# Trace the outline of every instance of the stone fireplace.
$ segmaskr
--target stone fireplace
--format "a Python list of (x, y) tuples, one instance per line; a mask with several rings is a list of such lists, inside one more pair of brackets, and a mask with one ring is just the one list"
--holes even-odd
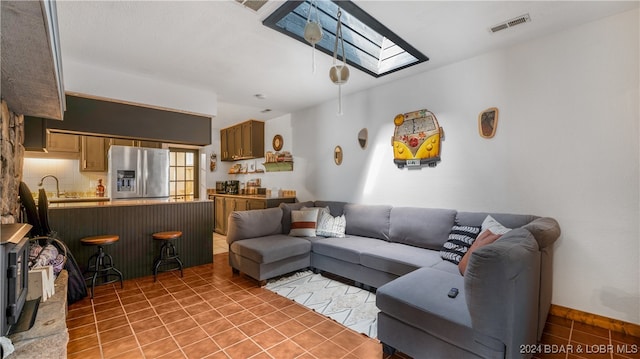
[(24, 152), (23, 141), (24, 143), (24, 116), (13, 113), (9, 108), (6, 102), (2, 99), (0, 120), (1, 130), (0, 138), (1, 172), (0, 190), (1, 200), (1, 207), (0, 219), (2, 224), (15, 223), (19, 221), (20, 212), (19, 195), (18, 197), (19, 185), (22, 179)]

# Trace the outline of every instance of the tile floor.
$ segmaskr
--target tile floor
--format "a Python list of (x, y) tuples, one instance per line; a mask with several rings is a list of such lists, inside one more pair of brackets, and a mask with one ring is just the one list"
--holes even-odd
[[(185, 269), (183, 278), (176, 272), (162, 273), (154, 284), (152, 276), (126, 281), (123, 289), (113, 284), (98, 287), (93, 301), (87, 298), (70, 306), (67, 321), (70, 339), (67, 349), (69, 358), (274, 358), (386, 358), (378, 341), (357, 333), (292, 301), (257, 286), (257, 282), (243, 276), (233, 275), (228, 265), (224, 237), (215, 235), (214, 240), (214, 263)], [(630, 337), (556, 317), (549, 317), (542, 342), (546, 347), (532, 348), (539, 359), (555, 359), (604, 358), (617, 359), (640, 358), (640, 354), (631, 352), (640, 346), (640, 338)], [(573, 353), (539, 353), (568, 348), (569, 344), (573, 345)], [(399, 352), (391, 358), (408, 358)], [(576, 352), (579, 345), (584, 349), (582, 353)], [(621, 352), (623, 347), (628, 349), (626, 353)]]

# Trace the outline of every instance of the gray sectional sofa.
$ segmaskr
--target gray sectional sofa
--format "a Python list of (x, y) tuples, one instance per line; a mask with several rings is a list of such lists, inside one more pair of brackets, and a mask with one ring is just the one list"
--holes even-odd
[[(260, 281), (306, 268), (333, 273), (376, 290), (376, 302), (380, 312), (378, 318), (378, 338), (385, 346), (385, 350), (399, 350), (416, 358), (514, 358), (527, 357), (520, 352), (523, 345), (536, 343), (542, 333), (551, 302), (553, 244), (560, 234), (560, 227), (554, 219), (528, 215), (464, 212), (455, 210), (354, 204), (339, 202), (316, 201), (282, 205), (278, 208), (231, 213), (228, 224), (229, 264), (235, 272), (242, 272)], [(475, 250), (470, 257), (466, 270), (462, 276), (457, 265), (441, 258), (440, 251), (454, 225), (479, 226), (489, 214), (503, 225), (512, 229), (495, 242)], [(346, 238), (294, 237), (288, 235), (291, 225), (291, 211), (313, 206), (328, 207), (332, 216), (344, 215), (346, 219)], [(454, 299), (447, 296), (452, 287), (460, 292)]]

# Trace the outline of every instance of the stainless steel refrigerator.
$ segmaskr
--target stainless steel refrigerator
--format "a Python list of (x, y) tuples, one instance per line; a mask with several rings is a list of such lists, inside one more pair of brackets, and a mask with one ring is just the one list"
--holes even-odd
[(110, 147), (108, 157), (109, 185), (106, 187), (112, 199), (149, 198), (169, 198), (169, 149), (161, 149), (124, 146), (115, 145)]

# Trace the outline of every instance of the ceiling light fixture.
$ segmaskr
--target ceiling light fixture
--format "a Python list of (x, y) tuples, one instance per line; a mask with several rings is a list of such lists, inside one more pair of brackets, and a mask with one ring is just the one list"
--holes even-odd
[[(338, 7), (337, 18), (337, 25), (335, 35), (335, 41), (333, 57), (333, 65), (330, 69), (329, 76), (333, 83), (338, 85), (339, 89), (338, 110), (338, 115), (342, 115), (341, 90), (341, 86), (347, 82), (350, 74), (345, 59), (346, 57), (344, 47), (344, 39), (342, 34), (341, 11)], [(340, 42), (342, 53), (342, 65), (337, 65), (338, 43)]]
[[(316, 43), (320, 41), (323, 36), (322, 27), (319, 20), (318, 10), (316, 1), (312, 0), (311, 4), (309, 8), (307, 16), (307, 21), (304, 30), (303, 35), (304, 39), (312, 45), (312, 73), (315, 73), (316, 68), (315, 63), (315, 47)], [(312, 10), (315, 10), (315, 21), (311, 21), (311, 14)]]

